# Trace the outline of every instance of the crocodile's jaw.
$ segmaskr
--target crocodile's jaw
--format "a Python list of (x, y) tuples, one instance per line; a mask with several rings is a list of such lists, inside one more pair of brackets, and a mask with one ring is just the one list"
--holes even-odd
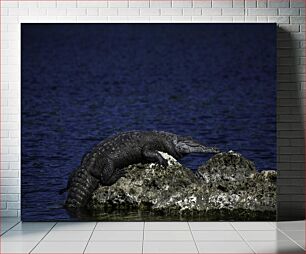
[(181, 140), (183, 141), (179, 141), (175, 144), (176, 150), (179, 154), (183, 154), (198, 153), (217, 153), (221, 152), (217, 149), (212, 147), (208, 147), (193, 140)]

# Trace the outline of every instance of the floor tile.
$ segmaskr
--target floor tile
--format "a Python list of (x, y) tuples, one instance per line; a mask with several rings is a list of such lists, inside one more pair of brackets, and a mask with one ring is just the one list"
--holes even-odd
[(197, 250), (195, 243), (193, 241), (189, 241), (181, 242), (176, 241), (174, 242), (144, 242), (143, 249), (143, 253), (151, 253), (149, 254), (156, 253), (187, 253), (189, 254), (198, 253)]
[(174, 230), (190, 230), (189, 226), (187, 222), (145, 222), (145, 226), (144, 229), (147, 230), (169, 230), (167, 231)]
[(260, 231), (267, 230), (275, 230), (275, 228), (271, 223), (267, 222), (233, 222), (231, 223), (236, 230), (262, 230)]
[(190, 231), (168, 231), (162, 230), (164, 231), (145, 231), (144, 234), (144, 240), (147, 241), (170, 241), (193, 241), (193, 239)]
[(241, 242), (198, 242), (196, 243), (200, 253), (253, 253), (252, 249), (243, 241), (239, 241)]
[(221, 231), (236, 230), (232, 227), (231, 223), (227, 222), (189, 222), (189, 223), (191, 230), (205, 230), (203, 231), (210, 230), (217, 230)]
[(242, 239), (236, 231), (192, 231), (193, 236), (196, 242), (197, 241), (242, 241)]
[(75, 231), (82, 230), (89, 231), (94, 229), (96, 222), (60, 222), (56, 224), (52, 230), (53, 231), (70, 231), (77, 230)]
[(239, 232), (244, 239), (244, 240), (249, 241), (275, 241), (290, 240), (284, 234), (277, 230), (269, 231), (262, 231), (256, 230), (258, 231), (239, 231)]
[(304, 230), (305, 232), (305, 221), (287, 221), (283, 222), (277, 222), (275, 223), (276, 227), (282, 230)]
[(34, 249), (32, 253), (78, 253), (83, 253), (84, 250), (86, 246), (87, 242), (70, 242), (66, 241), (68, 242), (40, 242), (36, 248)]
[(1, 249), (0, 253), (27, 253), (31, 251), (35, 246), (37, 244), (36, 240), (35, 242), (1, 242)]
[(138, 230), (142, 231), (144, 226), (144, 222), (99, 222), (96, 227), (95, 230)]
[(1, 230), (1, 234), (9, 230), (16, 225), (17, 225), (21, 222), (15, 221), (13, 222), (1, 222), (0, 228)]
[(142, 241), (143, 239), (143, 231), (94, 231), (90, 240), (91, 241), (98, 241), (96, 242), (103, 241)]
[(248, 242), (252, 248), (256, 253), (284, 253), (289, 254), (300, 253), (304, 253), (304, 250), (297, 245), (295, 244), (291, 241), (258, 241), (254, 242), (250, 241), (252, 242)]
[[(43, 240), (43, 241), (47, 241), (62, 242), (67, 241), (69, 242), (88, 241), (92, 232), (93, 231), (77, 231), (73, 230), (75, 231), (50, 231)], [(14, 231), (17, 232), (19, 231)]]
[(140, 241), (138, 242), (89, 242), (89, 243), (86, 249), (85, 253), (135, 253), (142, 253), (142, 242)]
[(305, 248), (305, 231), (303, 230), (291, 230), (289, 231), (282, 231), (285, 235), (289, 236), (291, 239), (292, 240), (299, 244), (302, 248)]
[(32, 231), (13, 231), (11, 230), (1, 236), (1, 241), (4, 242), (4, 241), (9, 242), (29, 242), (40, 241), (47, 233), (48, 232)]
[(48, 231), (56, 224), (52, 222), (20, 222), (20, 223), (13, 227), (11, 230), (16, 231)]

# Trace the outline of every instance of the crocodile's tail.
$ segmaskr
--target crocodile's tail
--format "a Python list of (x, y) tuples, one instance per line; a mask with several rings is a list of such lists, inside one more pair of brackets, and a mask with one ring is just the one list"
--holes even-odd
[(78, 209), (86, 206), (86, 205), (94, 190), (96, 190), (98, 186), (99, 180), (92, 176), (83, 168), (77, 168), (73, 173), (71, 176), (70, 183), (68, 189), (68, 193), (65, 205), (68, 209)]

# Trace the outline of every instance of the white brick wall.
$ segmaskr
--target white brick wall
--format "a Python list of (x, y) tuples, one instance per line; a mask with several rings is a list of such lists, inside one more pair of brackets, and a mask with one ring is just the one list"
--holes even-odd
[[(279, 178), (299, 178), (304, 177), (304, 146), (303, 137), (304, 133), (300, 100), (304, 98), (303, 93), (305, 77), (305, 23), (305, 0), (171, 0), (115, 0), (103, 1), (15, 1), (1, 0), (1, 9), (1, 122), (1, 216), (20, 216), (20, 210), (20, 26), (20, 22), (277, 22), (280, 29), (278, 35), (278, 75), (279, 81), (278, 90), (278, 146)], [(288, 196), (289, 192), (301, 196), (300, 189), (290, 189), (282, 183), (279, 189), (279, 207), (290, 210), (290, 206), (300, 208), (300, 204), (284, 201), (293, 199)]]

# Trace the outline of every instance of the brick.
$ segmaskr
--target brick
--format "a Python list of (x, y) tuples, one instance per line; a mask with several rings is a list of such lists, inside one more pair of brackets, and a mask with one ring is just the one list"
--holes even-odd
[(1, 217), (18, 217), (18, 211), (16, 210), (1, 210)]
[(150, 7), (150, 1), (148, 0), (140, 0), (142, 1), (136, 0), (130, 0), (129, 3), (129, 7), (132, 8), (146, 8)]
[(138, 16), (140, 12), (138, 8), (119, 8), (118, 11), (118, 15), (121, 16)]
[(225, 8), (223, 9), (222, 10), (222, 15), (225, 16), (243, 16), (245, 13), (243, 8)]
[[(1, 191), (1, 196), (1, 201), (19, 201), (19, 195), (17, 194), (2, 194), (5, 193)], [(1, 190), (2, 190), (3, 187), (1, 185)]]
[(28, 16), (29, 14), (29, 9), (25, 8), (26, 9), (14, 8), (10, 8), (9, 11), (9, 15), (12, 16)]
[(260, 8), (266, 8), (268, 5), (267, 0), (258, 0), (257, 3), (257, 7)]
[(281, 202), (303, 202), (304, 200), (305, 199), (303, 194), (301, 195), (296, 194), (293, 194), (289, 195), (278, 195), (278, 200)]
[(300, 29), (299, 25), (285, 24), (279, 24), (280, 32), (299, 32), (300, 30)]
[(233, 6), (233, 1), (231, 0), (212, 0), (212, 7), (215, 8), (215, 7), (220, 8), (220, 7), (223, 8), (227, 7), (228, 8), (232, 8)]
[(86, 14), (86, 9), (84, 8), (68, 8), (67, 11), (67, 15), (70, 16), (85, 16)]
[(218, 16), (213, 16), (212, 19), (213, 22), (232, 22), (233, 18), (232, 17)]
[(89, 16), (98, 16), (99, 14), (99, 9), (97, 8), (87, 8), (86, 11), (86, 15)]
[(210, 16), (193, 16), (192, 19), (193, 22), (210, 22), (212, 21), (212, 17)]
[(305, 179), (301, 178), (300, 179), (296, 178), (297, 179), (291, 178), (287, 178), (289, 179), (277, 179), (278, 183), (278, 185), (285, 186), (303, 186), (305, 183)]
[(8, 162), (1, 162), (1, 170), (9, 170), (9, 166), (11, 164)]
[(38, 4), (39, 9), (40, 7), (45, 8), (56, 8), (57, 6), (57, 5), (56, 1), (39, 1)]
[(190, 22), (192, 21), (192, 17), (190, 16), (173, 16), (172, 18), (172, 22), (184, 22), (182, 23)]
[(162, 8), (161, 11), (161, 15), (164, 16), (181, 16), (183, 14), (183, 10), (180, 8)]
[(268, 17), (268, 22), (272, 23), (285, 24), (289, 24), (289, 17), (285, 16), (275, 16), (271, 17)]
[(1, 186), (14, 186), (19, 185), (19, 179), (17, 178), (5, 178), (1, 177)]
[[(304, 147), (305, 144), (303, 139), (291, 139), (290, 142), (291, 145), (294, 146), (299, 146)], [(300, 118), (302, 118), (301, 115)]]
[(117, 16), (118, 14), (118, 9), (116, 8), (99, 8), (99, 15), (104, 16)]
[(290, 0), (290, 7), (299, 7), (297, 8), (302, 7), (302, 8), (305, 7), (305, 1), (303, 0)]
[(20, 170), (20, 163), (18, 162), (10, 162), (9, 167), (9, 169), (18, 170)]
[(150, 8), (170, 8), (171, 6), (171, 0), (150, 0)]
[(246, 0), (245, 3), (245, 7), (248, 8), (255, 8), (256, 6), (256, 0)]
[(221, 16), (222, 12), (221, 8), (202, 8), (202, 15), (205, 16)]
[(193, 7), (202, 7), (207, 8), (212, 7), (212, 1), (210, 0), (194, 0), (193, 3)]
[[(18, 146), (19, 144), (19, 139), (15, 138), (2, 138), (1, 140), (1, 144), (4, 146)], [(16, 123), (12, 122), (4, 122), (2, 123), (2, 127), (3, 129), (6, 125), (7, 126), (9, 130), (13, 128), (18, 129), (18, 125)], [(2, 161), (7, 161), (9, 160), (4, 160), (2, 157)]]
[(251, 17), (253, 16), (246, 16), (244, 17), (245, 19), (246, 24), (247, 22), (251, 22), (252, 23), (257, 22), (257, 17), (255, 16)]
[(42, 16), (47, 15), (47, 9), (45, 8), (31, 8), (29, 11), (29, 15), (32, 16)]
[[(9, 131), (7, 131), (1, 130), (1, 131), (0, 135), (1, 133), (1, 138), (5, 137), (9, 137)], [(7, 104), (8, 103), (4, 104), (7, 105)], [(2, 98), (2, 100), (3, 100), (3, 99)]]
[(129, 16), (128, 18), (129, 22), (134, 23), (149, 23), (150, 21), (150, 17), (140, 16)]
[(108, 7), (115, 8), (121, 8), (126, 7), (127, 9), (128, 5), (128, 1), (127, 0), (123, 1), (125, 0), (121, 1), (108, 1)]
[(38, 6), (38, 1), (19, 1), (19, 3), (18, 7), (22, 9), (25, 8), (37, 8)]
[(1, 1), (1, 8), (18, 8), (18, 1)]
[(277, 145), (278, 147), (283, 146), (289, 146), (290, 144), (290, 139), (277, 139)]
[(70, 0), (68, 1), (57, 1), (57, 8), (76, 8), (77, 6), (77, 2), (75, 1)]
[(67, 13), (67, 9), (63, 8), (64, 9), (55, 8), (53, 9), (48, 9), (47, 11), (47, 15), (50, 16), (65, 16)]
[(2, 154), (1, 156), (1, 160), (4, 161), (9, 161), (7, 162), (15, 161), (19, 161), (19, 155), (17, 154)]
[(234, 16), (233, 18), (233, 22), (236, 22), (241, 23), (245, 21), (244, 18), (244, 16)]
[[(304, 193), (304, 186), (279, 186), (279, 192), (277, 193), (282, 194), (286, 194), (284, 195), (293, 194), (300, 194), (300, 195)], [(283, 204), (283, 203), (284, 202), (280, 203)], [(302, 203), (301, 205), (303, 205)]]
[(288, 0), (269, 0), (268, 3), (268, 7), (273, 7), (271, 8), (277, 7), (275, 8), (289, 7), (290, 4)]
[[(0, 20), (4, 23), (18, 23), (18, 17), (14, 16), (9, 17), (11, 16), (4, 16), (0, 18), (3, 20)], [(3, 37), (2, 38), (3, 40)]]
[(128, 18), (128, 16), (109, 16), (108, 19), (109, 22), (111, 22), (122, 23), (120, 22), (127, 23), (129, 21)]
[(296, 8), (280, 8), (279, 11), (279, 15), (284, 16), (298, 16), (300, 13), (300, 9)]
[(159, 16), (160, 14), (160, 9), (156, 8), (144, 8), (140, 9), (140, 15), (145, 16)]
[(258, 8), (254, 9), (250, 8), (252, 9), (247, 9), (247, 14), (251, 16), (276, 16), (277, 14), (277, 9), (275, 8)]
[(20, 209), (20, 202), (7, 202), (7, 206), (8, 210), (10, 209), (14, 210), (14, 209), (18, 210), (16, 209)]
[(1, 208), (0, 209), (2, 210), (7, 208), (7, 203), (5, 202), (1, 202)]
[(89, 0), (91, 1), (77, 1), (77, 7), (84, 8), (106, 8), (107, 6), (107, 1), (95, 1)]
[(183, 15), (186, 16), (198, 16), (202, 14), (202, 9), (200, 8), (184, 8), (183, 11)]
[(305, 17), (295, 16), (291, 16), (290, 19), (290, 23), (294, 24), (299, 23), (300, 24), (304, 24), (305, 22)]
[(268, 23), (268, 17), (262, 16), (258, 16), (257, 18), (257, 22), (266, 23)]
[(173, 0), (172, 3), (172, 7), (192, 7), (192, 0)]
[(172, 21), (171, 16), (164, 16), (166, 17), (158, 16), (153, 16), (151, 17), (150, 15), (150, 22), (157, 23), (171, 22)]
[[(283, 122), (286, 123), (291, 123), (289, 122), (296, 123), (300, 123), (298, 124), (302, 123), (302, 116), (299, 114), (295, 114), (297, 115), (280, 115), (278, 118), (279, 123)], [(287, 91), (288, 93), (290, 92), (288, 91)]]
[(17, 170), (2, 170), (2, 169), (1, 167), (1, 171), (0, 174), (2, 179), (2, 177), (7, 178), (18, 178), (19, 176), (19, 171)]
[(236, 8), (244, 8), (245, 7), (245, 3), (244, 0), (233, 0), (233, 7)]

